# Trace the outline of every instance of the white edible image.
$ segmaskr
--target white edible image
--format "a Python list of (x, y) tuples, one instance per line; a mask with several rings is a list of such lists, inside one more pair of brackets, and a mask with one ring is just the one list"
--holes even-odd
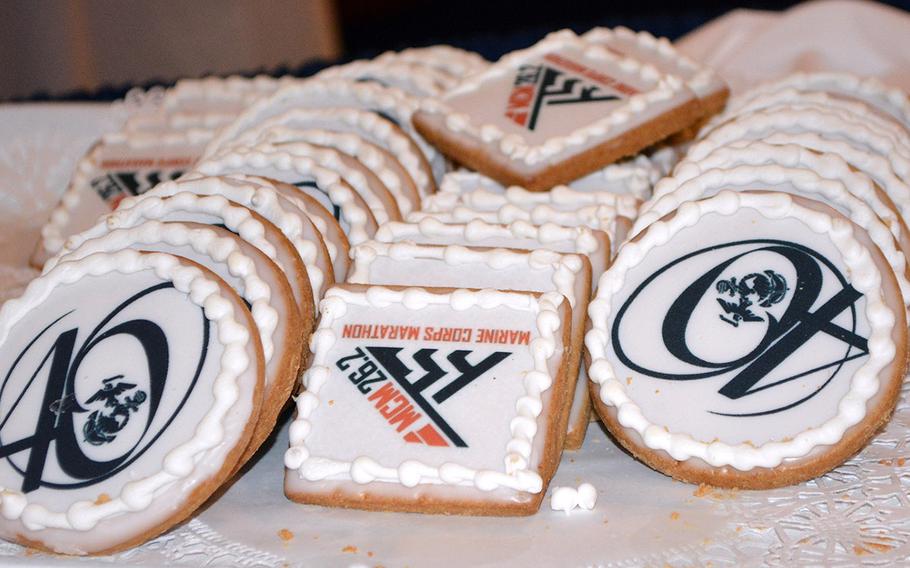
[(405, 460), (417, 460), (434, 468), (450, 461), (477, 470), (503, 471), (507, 445), (512, 438), (510, 423), (516, 416), (516, 402), (525, 395), (524, 374), (533, 368), (529, 345), (537, 337), (534, 312), (517, 312), (508, 308), (478, 309), (455, 313), (447, 306), (428, 306), (417, 312), (407, 310), (383, 311), (350, 305), (344, 319), (332, 325), (337, 338), (327, 359), (331, 375), (319, 393), (320, 403), (311, 416), (312, 430), (305, 442), (312, 458), (300, 468), (305, 478), (309, 462), (319, 470), (321, 458), (348, 463), (367, 455), (385, 467), (396, 468)]
[(0, 349), (0, 360), (4, 361), (0, 402), (0, 486), (25, 493), (30, 503), (40, 503), (52, 511), (65, 511), (71, 503), (82, 500), (93, 501), (103, 495), (116, 499), (125, 483), (159, 473), (166, 453), (193, 437), (201, 410), (212, 405), (212, 383), (217, 375), (222, 348), (215, 339), (218, 330), (205, 319), (202, 310), (167, 282), (146, 273), (86, 278), (54, 290), (50, 298), (12, 328), (9, 339)]
[(756, 445), (790, 438), (835, 416), (856, 370), (867, 361), (869, 328), (865, 313), (865, 298), (851, 287), (840, 253), (825, 236), (813, 233), (796, 219), (769, 220), (746, 208), (731, 216), (707, 215), (695, 226), (679, 232), (670, 243), (651, 251), (631, 273), (615, 298), (609, 355), (619, 380), (650, 422), (667, 427), (672, 433), (688, 433), (701, 442), (751, 443)]
[(566, 136), (603, 118), (624, 105), (629, 97), (649, 89), (641, 81), (618, 73), (617, 65), (585, 56), (581, 50), (566, 48), (530, 60), (482, 82), (477, 89), (460, 91), (445, 100), (456, 112), (468, 113), (477, 124), (494, 124), (505, 132), (519, 134), (528, 144), (539, 145), (556, 136)]

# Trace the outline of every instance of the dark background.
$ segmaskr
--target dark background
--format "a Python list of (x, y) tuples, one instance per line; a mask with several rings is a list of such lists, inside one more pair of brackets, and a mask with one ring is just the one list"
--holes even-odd
[[(629, 1), (515, 0), (504, 1), (418, 0), (336, 0), (335, 5), (345, 53), (340, 61), (303, 62), (299, 65), (275, 68), (236, 69), (235, 73), (250, 76), (259, 74), (307, 76), (331, 64), (356, 59), (373, 57), (384, 51), (444, 43), (478, 52), (487, 59), (495, 60), (507, 52), (529, 46), (551, 31), (567, 28), (582, 32), (596, 26), (626, 26), (636, 30), (641, 29), (675, 40), (690, 31), (736, 8), (783, 10), (799, 3), (790, 1), (765, 1), (743, 2), (634, 0)], [(36, 92), (26, 100), (113, 100), (121, 97), (132, 87), (148, 87), (169, 82), (156, 81), (146, 84), (108, 86), (97, 90), (70, 92), (58, 97)], [(904, 9), (910, 9), (910, 0), (883, 2)]]

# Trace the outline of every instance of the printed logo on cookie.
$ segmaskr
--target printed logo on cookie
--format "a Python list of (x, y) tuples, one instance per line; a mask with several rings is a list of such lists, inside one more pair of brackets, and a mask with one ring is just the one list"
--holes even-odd
[(382, 346), (356, 346), (352, 353), (338, 359), (335, 364), (366, 399), (397, 432), (402, 434), (406, 442), (432, 446), (465, 448), (469, 445), (444, 416), (446, 402), (475, 381), (493, 379), (491, 371), (512, 353), (508, 351), (474, 350), (464, 349), (443, 350), (431, 348), (409, 348)]
[(110, 171), (101, 176), (92, 179), (90, 183), (93, 190), (110, 206), (112, 210), (117, 208), (122, 200), (131, 196), (141, 195), (164, 181), (171, 181), (177, 179), (184, 174), (184, 169), (145, 169), (132, 171)]
[[(130, 466), (165, 432), (192, 393), (208, 355), (209, 323), (199, 306), (179, 317), (153, 321), (142, 316), (142, 312), (157, 311), (160, 306), (169, 306), (178, 295), (171, 283), (161, 283), (136, 293), (99, 318), (80, 306), (67, 311), (41, 329), (16, 356), (0, 383), (0, 456), (22, 478), (21, 491), (28, 493), (43, 487), (70, 490), (97, 484)], [(186, 328), (201, 330), (202, 340), (192, 361), (177, 362), (173, 337), (184, 337)], [(176, 372), (187, 372), (190, 379), (177, 384), (168, 380)]]
[[(842, 371), (847, 363), (868, 356), (867, 340), (858, 330), (857, 303), (862, 297), (830, 260), (806, 246), (786, 241), (758, 239), (717, 245), (692, 252), (659, 268), (634, 290), (618, 311), (611, 330), (613, 349), (624, 366), (645, 376), (671, 381), (716, 380), (718, 397), (704, 402), (707, 413), (732, 417), (769, 415), (794, 408), (815, 397), (839, 377), (849, 380), (850, 375)], [(647, 341), (651, 346), (647, 351), (639, 346)]]
[(573, 61), (561, 55), (550, 53), (542, 58), (551, 65), (544, 64), (534, 65), (524, 64), (517, 69), (512, 89), (508, 99), (505, 116), (513, 122), (534, 132), (544, 108), (596, 102), (615, 101), (638, 93), (637, 89), (603, 73)]

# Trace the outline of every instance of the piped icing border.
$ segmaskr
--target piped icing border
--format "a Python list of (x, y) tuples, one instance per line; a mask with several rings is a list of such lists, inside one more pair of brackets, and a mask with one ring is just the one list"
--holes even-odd
[(439, 193), (428, 197), (425, 201), (423, 209), (429, 212), (444, 212), (460, 205), (480, 211), (495, 211), (509, 204), (528, 209), (538, 205), (548, 205), (561, 209), (597, 205), (605, 205), (616, 210), (617, 215), (632, 219), (637, 216), (641, 200), (632, 195), (620, 194), (607, 191), (586, 191), (573, 189), (571, 186), (559, 185), (546, 192), (533, 192), (519, 186), (504, 187), (497, 182), (481, 174), (473, 172), (462, 171), (448, 173), (442, 180)]
[(99, 276), (112, 272), (131, 274), (151, 269), (157, 277), (173, 282), (175, 289), (186, 294), (189, 301), (203, 308), (205, 316), (216, 323), (218, 332), (214, 337), (224, 345), (220, 371), (214, 382), (214, 403), (202, 418), (192, 438), (168, 452), (164, 457), (161, 472), (125, 483), (120, 494), (103, 503), (88, 501), (76, 501), (65, 511), (52, 511), (40, 504), (30, 503), (24, 493), (8, 488), (0, 488), (0, 515), (9, 520), (20, 520), (28, 530), (38, 531), (47, 528), (83, 531), (91, 530), (102, 520), (124, 513), (141, 511), (149, 507), (161, 492), (180, 480), (191, 476), (201, 455), (223, 444), (225, 435), (222, 423), (238, 397), (238, 380), (251, 364), (245, 347), (250, 339), (249, 331), (236, 319), (232, 302), (219, 295), (219, 286), (196, 267), (182, 264), (174, 255), (125, 250), (114, 253), (97, 253), (75, 262), (65, 262), (30, 283), (20, 298), (9, 300), (0, 309), (0, 343), (5, 341), (12, 325), (27, 316), (32, 307), (42, 302), (59, 286), (73, 283), (85, 276)]
[(842, 181), (824, 178), (811, 169), (785, 167), (778, 165), (739, 165), (722, 169), (710, 169), (704, 172), (697, 172), (689, 179), (666, 178), (659, 183), (669, 186), (663, 196), (654, 200), (646, 211), (642, 213), (633, 226), (630, 235), (634, 236), (646, 230), (649, 225), (688, 202), (701, 199), (711, 190), (734, 187), (744, 187), (761, 190), (761, 186), (752, 188), (751, 184), (766, 184), (769, 190), (781, 185), (789, 185), (802, 195), (811, 194), (822, 196), (821, 201), (847, 209), (848, 218), (868, 232), (870, 238), (880, 249), (894, 271), (905, 305), (910, 307), (910, 282), (906, 273), (907, 259), (898, 249), (893, 235), (867, 204), (851, 194)]
[(250, 304), (250, 310), (261, 337), (264, 356), (267, 363), (271, 360), (275, 350), (273, 339), (278, 323), (279, 314), (272, 304), (272, 289), (259, 275), (254, 260), (245, 254), (234, 239), (221, 236), (215, 231), (205, 227), (191, 227), (179, 222), (163, 222), (149, 220), (127, 228), (115, 228), (96, 237), (84, 240), (78, 247), (48, 261), (43, 273), (47, 273), (60, 263), (79, 260), (96, 253), (110, 253), (144, 245), (165, 245), (177, 247), (187, 246), (197, 253), (226, 266), (230, 274), (242, 282), (243, 288), (235, 291)]
[[(873, 181), (867, 174), (854, 170), (843, 158), (835, 154), (821, 154), (808, 148), (793, 144), (774, 145), (756, 141), (746, 143), (736, 143), (716, 149), (704, 158), (696, 162), (685, 160), (678, 165), (672, 176), (661, 182), (655, 189), (653, 200), (657, 200), (664, 195), (675, 190), (682, 183), (710, 169), (742, 165), (760, 166), (765, 165), (776, 165), (789, 168), (803, 168), (811, 170), (818, 174), (820, 178), (841, 181), (847, 192), (871, 207), (874, 212), (887, 226), (899, 243), (902, 238), (902, 226), (897, 214), (886, 203), (880, 199)], [(642, 211), (646, 210), (647, 204), (642, 206)]]
[[(649, 449), (666, 451), (673, 459), (682, 461), (697, 457), (713, 467), (731, 466), (744, 472), (758, 467), (774, 468), (788, 459), (802, 458), (818, 446), (836, 444), (849, 428), (860, 422), (866, 416), (866, 404), (880, 389), (879, 373), (894, 359), (896, 350), (890, 333), (897, 319), (882, 297), (882, 277), (869, 251), (854, 238), (851, 225), (843, 220), (799, 205), (787, 194), (765, 194), (724, 191), (708, 199), (683, 203), (672, 218), (655, 222), (643, 233), (638, 241), (625, 243), (611, 267), (600, 279), (597, 296), (590, 304), (588, 312), (593, 327), (586, 335), (585, 343), (592, 361), (588, 374), (598, 387), (599, 396), (606, 405), (616, 408), (619, 423), (624, 427), (634, 430)], [(769, 442), (756, 447), (748, 444), (731, 445), (718, 441), (707, 443), (696, 440), (688, 434), (670, 432), (645, 417), (640, 408), (627, 394), (623, 381), (618, 379), (607, 357), (609, 330), (605, 327), (613, 312), (612, 296), (622, 288), (627, 272), (639, 264), (650, 250), (668, 243), (680, 231), (696, 224), (701, 217), (710, 214), (730, 215), (742, 208), (752, 208), (768, 219), (798, 218), (812, 231), (829, 239), (842, 253), (855, 289), (866, 296), (865, 312), (872, 328), (869, 338), (869, 360), (853, 375), (849, 392), (839, 403), (837, 415), (818, 427), (807, 430), (786, 441)]]
[(285, 151), (266, 151), (256, 148), (234, 148), (198, 163), (195, 170), (208, 176), (228, 175), (232, 172), (245, 173), (243, 168), (273, 168), (280, 171), (294, 172), (304, 177), (311, 177), (332, 202), (340, 208), (343, 216), (349, 227), (348, 238), (353, 245), (368, 240), (375, 231), (375, 220), (370, 212), (359, 205), (355, 199), (355, 192), (337, 172), (324, 168), (314, 159), (303, 156), (295, 156)]
[(868, 127), (864, 122), (815, 109), (779, 109), (772, 112), (760, 111), (740, 116), (712, 131), (689, 150), (686, 158), (697, 162), (715, 148), (745, 138), (762, 138), (778, 132), (791, 132), (796, 129), (845, 140), (868, 147), (872, 151), (886, 158), (892, 163), (895, 173), (903, 179), (910, 180), (910, 157), (889, 137)]
[(662, 37), (657, 37), (646, 31), (634, 31), (622, 25), (614, 28), (596, 27), (581, 35), (581, 39), (594, 43), (603, 44), (609, 47), (633, 46), (658, 61), (666, 73), (680, 76), (691, 90), (701, 99), (714, 95), (726, 89), (726, 85), (711, 68), (697, 63), (675, 49), (669, 39)]
[[(533, 295), (490, 290), (472, 291), (461, 289), (445, 294), (437, 294), (421, 288), (395, 290), (373, 285), (361, 294), (334, 287), (328, 291), (320, 306), (321, 320), (311, 339), (311, 348), (315, 359), (303, 378), (306, 389), (296, 400), (297, 415), (290, 426), (290, 448), (285, 452), (284, 465), (304, 479), (315, 481), (326, 479), (349, 479), (360, 485), (376, 481), (396, 483), (412, 488), (420, 484), (441, 484), (473, 486), (482, 491), (491, 491), (501, 487), (538, 494), (543, 490), (543, 479), (530, 466), (534, 439), (540, 429), (537, 424), (543, 408), (542, 394), (550, 389), (555, 379), (550, 372), (548, 362), (556, 353), (557, 341), (562, 325), (558, 309), (563, 300), (559, 294), (545, 294), (536, 299)], [(349, 463), (311, 455), (306, 445), (306, 439), (313, 427), (310, 418), (320, 402), (319, 392), (331, 376), (326, 356), (337, 339), (331, 328), (334, 321), (344, 315), (349, 304), (383, 309), (397, 304), (409, 310), (419, 310), (428, 305), (448, 305), (460, 312), (475, 307), (490, 309), (502, 307), (535, 313), (539, 336), (529, 344), (535, 366), (525, 374), (524, 385), (527, 393), (516, 401), (516, 416), (510, 423), (512, 438), (505, 448), (504, 470), (475, 470), (453, 462), (447, 462), (436, 468), (415, 460), (408, 460), (395, 467), (384, 466), (369, 456), (358, 456)]]
[(336, 122), (341, 126), (375, 141), (391, 153), (409, 174), (423, 196), (432, 194), (437, 190), (431, 167), (426, 158), (413, 140), (392, 122), (373, 112), (363, 109), (339, 107), (326, 107), (324, 108), (295, 108), (268, 118), (244, 131), (231, 141), (225, 142), (225, 146), (231, 147), (243, 145), (251, 146), (260, 142), (283, 143), (297, 140), (302, 130), (309, 131), (309, 123), (322, 124)]
[[(312, 78), (287, 84), (268, 97), (264, 97), (249, 107), (233, 122), (218, 133), (205, 151), (205, 155), (210, 155), (246, 130), (267, 119), (292, 109), (302, 107), (316, 108), (323, 107), (355, 107), (374, 112), (390, 117), (413, 139), (431, 165), (434, 175), (440, 178), (445, 172), (445, 161), (441, 154), (421, 136), (417, 133), (411, 122), (411, 116), (419, 107), (419, 100), (396, 88), (384, 87), (374, 83), (365, 83), (344, 79), (318, 79)], [(318, 99), (320, 104), (307, 104)]]
[[(314, 295), (324, 288), (326, 281), (326, 276), (316, 263), (317, 245), (303, 237), (302, 220), (296, 215), (289, 213), (282, 207), (278, 194), (271, 188), (252, 185), (236, 180), (233, 184), (218, 176), (165, 182), (141, 196), (125, 199), (116, 211), (101, 218), (95, 226), (67, 240), (64, 251), (70, 251), (81, 245), (86, 239), (95, 238), (112, 229), (131, 227), (145, 219), (159, 220), (174, 212), (183, 211), (195, 212), (215, 216), (223, 220), (226, 227), (263, 252), (271, 259), (278, 262), (277, 253), (274, 247), (265, 237), (265, 227), (249, 213), (254, 211), (273, 224), (288, 237), (306, 267), (308, 277)], [(285, 273), (289, 273), (290, 267), (281, 266)]]
[(875, 106), (901, 122), (906, 128), (910, 128), (910, 99), (905, 92), (898, 88), (889, 86), (872, 76), (862, 77), (842, 72), (814, 72), (812, 73), (797, 73), (791, 74), (780, 80), (762, 84), (731, 100), (731, 107), (742, 104), (750, 98), (787, 88), (792, 88), (803, 91), (831, 91), (850, 95)]
[[(567, 29), (550, 35), (530, 48), (510, 53), (484, 71), (471, 76), (449, 91), (440, 99), (423, 99), (420, 110), (432, 115), (444, 115), (444, 126), (455, 133), (464, 133), (485, 143), (495, 144), (498, 150), (511, 160), (533, 166), (554, 158), (568, 149), (585, 146), (593, 140), (605, 137), (618, 126), (628, 122), (652, 106), (689, 91), (682, 80), (675, 76), (662, 74), (652, 65), (644, 64), (627, 57), (618, 57), (602, 46), (589, 44)], [(445, 102), (450, 98), (480, 89), (486, 81), (498, 79), (526, 61), (566, 47), (577, 49), (586, 57), (604, 61), (614, 65), (625, 74), (635, 76), (651, 88), (630, 97), (618, 108), (612, 111), (605, 117), (564, 136), (553, 137), (542, 144), (532, 144), (520, 133), (506, 133), (494, 124), (475, 124), (467, 114), (457, 112)]]
[(446, 45), (436, 45), (428, 47), (408, 48), (398, 52), (388, 51), (383, 53), (374, 60), (379, 62), (394, 61), (401, 61), (418, 64), (437, 69), (459, 79), (487, 68), (491, 64), (477, 53)]
[(409, 62), (400, 61), (357, 60), (349, 63), (330, 67), (318, 73), (316, 77), (322, 79), (341, 78), (362, 81), (374, 81), (380, 84), (396, 87), (416, 97), (423, 97), (439, 95), (457, 84), (457, 80), (450, 76), (434, 68)]
[[(536, 225), (520, 220), (506, 225), (490, 223), (476, 218), (463, 224), (454, 224), (444, 223), (435, 218), (427, 217), (415, 223), (401, 222), (387, 223), (381, 226), (374, 237), (376, 241), (387, 243), (406, 241), (417, 234), (427, 238), (437, 237), (460, 238), (473, 245), (482, 246), (480, 242), (487, 239), (523, 239), (534, 240), (544, 245), (561, 242), (571, 242), (577, 254), (591, 255), (599, 251), (602, 246), (593, 233), (594, 229), (586, 227), (566, 227), (551, 223)], [(603, 233), (604, 240), (609, 238)]]
[(417, 259), (438, 260), (455, 267), (471, 264), (482, 264), (493, 270), (525, 269), (538, 271), (553, 270), (552, 281), (557, 292), (566, 298), (573, 309), (578, 301), (573, 286), (583, 267), (583, 259), (576, 253), (559, 253), (545, 249), (540, 249), (531, 251), (505, 248), (475, 248), (459, 245), (420, 245), (407, 242), (386, 243), (371, 241), (352, 248), (351, 255), (354, 262), (348, 279), (350, 283), (371, 284), (369, 273), (371, 264), (379, 257), (385, 257), (398, 261)]

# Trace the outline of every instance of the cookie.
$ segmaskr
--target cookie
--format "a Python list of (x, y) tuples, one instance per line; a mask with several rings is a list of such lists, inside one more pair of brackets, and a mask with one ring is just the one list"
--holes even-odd
[(439, 99), (425, 99), (413, 122), (421, 133), (455, 161), (507, 185), (519, 185), (533, 191), (542, 191), (584, 176), (645, 148), (688, 126), (698, 118), (700, 106), (695, 96), (677, 77), (662, 74), (652, 66), (612, 54), (604, 47), (587, 43), (567, 30), (550, 36), (530, 48), (508, 54), (483, 72), (473, 75)]
[(649, 199), (654, 184), (664, 175), (651, 161), (646, 155), (641, 154), (609, 165), (604, 168), (569, 183), (568, 188), (584, 192), (609, 192), (617, 194), (627, 194), (641, 200)]
[(301, 141), (296, 141), (277, 145), (267, 142), (261, 142), (247, 148), (239, 146), (229, 148), (222, 153), (212, 156), (208, 161), (219, 162), (223, 156), (236, 152), (240, 153), (251, 151), (267, 154), (278, 152), (285, 152), (293, 156), (308, 158), (317, 163), (320, 167), (335, 173), (351, 187), (362, 199), (369, 209), (378, 224), (390, 221), (401, 221), (401, 213), (394, 197), (376, 174), (352, 156), (328, 147), (316, 145)]
[[(812, 170), (822, 178), (841, 182), (848, 193), (868, 205), (876, 216), (888, 227), (904, 256), (910, 260), (910, 232), (895, 205), (870, 177), (852, 167), (837, 155), (820, 153), (795, 145), (772, 145), (761, 142), (744, 141), (720, 148), (698, 161), (685, 160), (678, 165), (673, 176), (659, 183), (654, 195), (655, 200), (675, 190), (682, 182), (708, 170), (716, 168), (722, 169), (737, 165), (777, 165), (785, 167)], [(647, 203), (642, 206), (642, 212), (649, 207)], [(834, 201), (828, 202), (838, 208)]]
[(436, 192), (436, 185), (430, 165), (414, 141), (391, 121), (369, 110), (350, 108), (327, 107), (314, 109), (296, 108), (267, 119), (244, 131), (227, 144), (234, 146), (246, 145), (251, 146), (264, 142), (277, 144), (285, 142), (308, 141), (306, 132), (314, 128), (337, 132), (355, 134), (389, 152), (401, 165), (416, 186), (422, 197)]
[(407, 61), (401, 61), (357, 60), (346, 64), (329, 67), (316, 75), (316, 79), (345, 79), (361, 82), (376, 83), (385, 87), (393, 87), (419, 98), (438, 95), (455, 86), (457, 80), (448, 74), (434, 68)]
[[(532, 250), (451, 245), (422, 245), (403, 242), (389, 243), (370, 242), (353, 248), (351, 255), (354, 261), (348, 281), (357, 284), (475, 288), (502, 290), (522, 290), (547, 293), (557, 292), (566, 298), (572, 311), (572, 333), (567, 355), (567, 369), (570, 393), (560, 421), (563, 433), (568, 431), (568, 422), (579, 371), (587, 303), (591, 293), (591, 264), (586, 256), (578, 254), (563, 254), (544, 249)], [(584, 438), (581, 424), (573, 424), (573, 435)]]
[(269, 119), (298, 108), (316, 109), (345, 107), (370, 111), (388, 120), (405, 132), (418, 145), (430, 166), (435, 178), (440, 179), (447, 169), (445, 160), (440, 153), (417, 133), (411, 122), (412, 115), (418, 108), (420, 100), (398, 89), (385, 87), (372, 83), (360, 83), (344, 79), (311, 79), (286, 85), (270, 96), (259, 100), (240, 115), (238, 119), (220, 131), (206, 149), (206, 155), (211, 155), (244, 132)]
[(813, 73), (794, 73), (780, 80), (761, 85), (740, 96), (733, 98), (730, 102), (731, 109), (736, 109), (754, 98), (786, 89), (792, 89), (802, 92), (826, 92), (841, 98), (856, 100), (871, 106), (884, 116), (888, 116), (910, 130), (910, 100), (904, 90), (886, 85), (874, 77), (863, 77), (841, 72), (815, 72)]
[(631, 57), (640, 61), (651, 64), (664, 73), (677, 76), (684, 80), (691, 91), (697, 96), (703, 117), (711, 116), (723, 109), (729, 96), (729, 89), (725, 82), (711, 69), (694, 61), (677, 51), (667, 38), (656, 37), (646, 31), (636, 31), (620, 26), (615, 28), (595, 27), (580, 37), (590, 43), (602, 45), (617, 55)]
[[(412, 178), (398, 160), (386, 149), (367, 140), (357, 134), (318, 129), (295, 130), (291, 142), (300, 141), (332, 148), (349, 155), (353, 157), (376, 176), (391, 194), (401, 215), (405, 215), (420, 208), (420, 195)], [(283, 144), (271, 141), (279, 146)]]
[(563, 297), (557, 294), (343, 285), (329, 290), (321, 305), (322, 318), (312, 341), (313, 364), (304, 377), (306, 389), (297, 399), (297, 413), (290, 427), (290, 446), (285, 455), (285, 494), (294, 501), (319, 505), (443, 514), (528, 515), (537, 511), (559, 460), (560, 431), (558, 423), (568, 390), (564, 358), (569, 328), (569, 310)]
[(724, 191), (708, 199), (688, 202), (653, 224), (621, 249), (610, 270), (602, 277), (589, 313), (592, 326), (586, 337), (595, 407), (610, 431), (627, 450), (653, 468), (684, 481), (722, 487), (758, 489), (795, 484), (830, 471), (863, 447), (888, 419), (897, 400), (907, 361), (907, 324), (893, 272), (866, 233), (827, 205), (788, 194)]
[(910, 271), (905, 257), (888, 228), (868, 205), (850, 193), (841, 181), (825, 178), (809, 169), (771, 165), (735, 165), (721, 169), (709, 169), (702, 173), (693, 170), (692, 177), (685, 179), (665, 178), (668, 184), (679, 184), (676, 188), (648, 204), (629, 233), (634, 236), (665, 215), (672, 212), (685, 202), (704, 198), (724, 190), (734, 189), (747, 190), (767, 190), (794, 194), (826, 203), (866, 231), (872, 242), (879, 248), (894, 272), (901, 296), (910, 307)]
[(58, 256), (51, 259), (45, 268), (51, 263), (81, 247), (87, 241), (99, 238), (113, 230), (131, 228), (149, 221), (187, 222), (200, 223), (224, 228), (255, 248), (273, 262), (281, 272), (300, 315), (310, 320), (314, 319), (314, 307), (318, 300), (312, 284), (324, 285), (319, 267), (314, 267), (315, 279), (310, 280), (306, 266), (290, 241), (276, 226), (254, 212), (227, 200), (218, 195), (205, 196), (184, 192), (168, 196), (148, 195), (134, 202), (129, 202), (117, 211), (101, 218), (95, 226), (68, 239), (67, 244)]
[(0, 350), (4, 381), (0, 401), (6, 419), (0, 429), (5, 459), (0, 464), (0, 537), (34, 548), (68, 554), (111, 554), (146, 542), (189, 516), (230, 476), (247, 446), (261, 406), (264, 367), (262, 348), (256, 328), (241, 298), (212, 272), (172, 255), (126, 250), (111, 254), (96, 254), (79, 261), (62, 263), (30, 283), (22, 297), (7, 302), (0, 311)]
[(191, 139), (192, 133), (182, 133), (160, 138), (144, 136), (132, 137), (119, 133), (112, 133), (105, 136), (80, 159), (60, 202), (52, 212), (48, 221), (41, 229), (41, 238), (30, 263), (39, 269), (50, 256), (59, 252), (67, 237), (90, 227), (98, 217), (115, 209), (123, 198), (143, 193), (161, 181), (177, 178), (194, 164), (201, 153), (206, 142)]
[(188, 259), (212, 271), (234, 289), (249, 307), (261, 341), (265, 364), (263, 405), (249, 444), (241, 459), (241, 463), (250, 458), (273, 430), (279, 414), (287, 402), (297, 379), (303, 347), (313, 330), (314, 319), (301, 315), (286, 278), (280, 268), (258, 249), (227, 229), (193, 222), (170, 222), (146, 221), (132, 227), (114, 229), (96, 238), (87, 239), (74, 251), (48, 261), (51, 268), (59, 263), (82, 259), (96, 253), (110, 253), (126, 249), (168, 253)]
[(224, 226), (263, 252), (283, 270), (304, 317), (309, 317), (324, 291), (335, 282), (327, 252), (319, 234), (305, 216), (298, 213), (272, 189), (244, 180), (229, 178), (196, 178), (161, 184), (140, 199), (127, 200), (117, 212), (101, 220), (96, 227), (72, 239), (67, 248), (72, 249), (80, 245), (83, 238), (93, 238), (112, 228), (128, 228), (146, 220), (195, 221)]
[(208, 176), (243, 174), (272, 179), (296, 186), (299, 193), (305, 193), (316, 200), (331, 213), (341, 226), (351, 245), (370, 240), (378, 225), (375, 216), (362, 197), (336, 172), (323, 167), (314, 159), (303, 156), (297, 156), (283, 150), (268, 151), (251, 148), (234, 148), (214, 157), (206, 158), (196, 165), (195, 171)]
[(436, 69), (456, 79), (462, 79), (467, 76), (485, 69), (489, 66), (489, 62), (476, 53), (447, 45), (435, 45), (426, 47), (414, 48), (408, 48), (398, 52), (388, 51), (375, 58), (376, 62), (408, 62)]
[[(890, 169), (901, 183), (882, 184), (905, 218), (910, 214), (910, 191), (904, 191), (904, 187), (910, 180), (910, 161), (891, 139), (868, 128), (860, 121), (846, 119), (815, 110), (804, 109), (800, 111), (778, 110), (772, 113), (760, 111), (738, 117), (732, 121), (713, 130), (696, 144), (690, 147), (687, 158), (696, 161), (702, 158), (718, 147), (742, 140), (768, 140), (772, 137), (814, 135), (819, 139), (806, 146), (819, 151), (836, 153), (856, 167), (859, 159), (868, 164), (868, 159), (860, 156), (877, 156), (888, 163)], [(812, 138), (802, 138), (800, 143), (807, 145)], [(880, 166), (874, 167), (876, 172), (886, 171)], [(840, 142), (842, 146), (833, 146), (832, 142)]]
[[(386, 243), (405, 242), (420, 244), (457, 245), (480, 247), (501, 247), (531, 250), (544, 249), (562, 253), (580, 254), (586, 256), (591, 264), (592, 282), (596, 281), (609, 265), (611, 248), (609, 238), (605, 232), (584, 227), (567, 228), (552, 224), (537, 226), (520, 220), (509, 225), (491, 224), (477, 219), (465, 224), (446, 224), (430, 218), (417, 223), (389, 223), (381, 226), (375, 237), (377, 241)], [(569, 415), (565, 445), (566, 450), (578, 450), (583, 443), (591, 413), (585, 369), (580, 366)]]

